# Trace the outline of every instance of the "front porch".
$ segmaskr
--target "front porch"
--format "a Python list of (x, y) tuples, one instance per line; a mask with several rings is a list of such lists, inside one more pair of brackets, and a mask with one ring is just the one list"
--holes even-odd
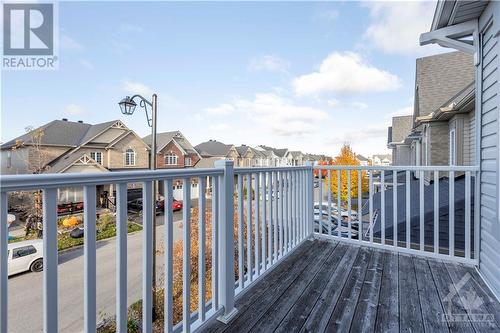
[(227, 325), (215, 320), (204, 328), (204, 332), (400, 332), (496, 331), (500, 329), (500, 303), (496, 300), (472, 266), (434, 259), (354, 245), (344, 242), (314, 239), (305, 241), (274, 269), (239, 296), (235, 305), (238, 310), (236, 317)]

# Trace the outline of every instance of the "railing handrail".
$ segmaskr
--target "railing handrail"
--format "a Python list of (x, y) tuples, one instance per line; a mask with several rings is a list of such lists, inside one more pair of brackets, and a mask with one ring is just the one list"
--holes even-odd
[(59, 173), (45, 174), (0, 175), (0, 190), (4, 192), (34, 189), (67, 187), (89, 185), (96, 185), (114, 183), (129, 183), (178, 178), (211, 176), (224, 174), (224, 170), (220, 168), (202, 168), (198, 169), (173, 169), (151, 170), (123, 171), (104, 173), (71, 173), (63, 174)]
[(390, 171), (450, 171), (469, 171), (474, 172), (479, 171), (480, 167), (476, 165), (474, 166), (371, 166), (349, 165), (315, 165), (313, 168), (316, 170), (357, 170)]
[(274, 172), (302, 170), (310, 170), (312, 166), (285, 166), (283, 167), (235, 167), (234, 169), (234, 173), (237, 174), (260, 173), (261, 172)]

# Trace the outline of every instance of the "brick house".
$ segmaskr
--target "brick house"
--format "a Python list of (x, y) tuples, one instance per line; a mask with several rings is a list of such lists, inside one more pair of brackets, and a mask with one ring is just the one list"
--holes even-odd
[[(192, 145), (183, 135), (180, 131), (172, 131), (157, 134), (157, 163), (156, 167), (160, 169), (171, 168), (180, 168), (193, 167), (200, 161), (201, 156), (198, 152)], [(151, 134), (143, 138), (143, 140), (146, 144), (151, 145)]]

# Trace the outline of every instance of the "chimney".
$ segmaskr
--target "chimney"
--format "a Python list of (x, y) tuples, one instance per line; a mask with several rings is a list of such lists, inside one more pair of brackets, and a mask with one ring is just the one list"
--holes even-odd
[(66, 118), (62, 118), (62, 121), (68, 121), (68, 119)]

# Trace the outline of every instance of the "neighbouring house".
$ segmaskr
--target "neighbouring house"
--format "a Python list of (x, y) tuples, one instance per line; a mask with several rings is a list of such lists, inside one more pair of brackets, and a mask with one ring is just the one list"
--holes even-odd
[[(136, 133), (125, 126), (121, 121), (117, 120), (92, 125), (81, 121), (73, 122), (64, 118), (60, 120), (54, 120), (31, 131), (7, 142), (1, 146), (2, 163), (1, 174), (53, 173), (85, 173), (145, 169), (149, 168), (149, 147)], [(59, 203), (81, 201), (82, 189), (67, 188), (59, 191)], [(97, 186), (97, 197), (105, 196), (106, 200), (113, 197), (113, 184), (105, 184)], [(136, 184), (128, 184), (132, 187)]]
[(411, 132), (413, 125), (413, 115), (408, 115), (406, 116), (397, 116), (392, 118), (392, 125), (388, 129), (388, 148), (392, 150), (392, 165), (403, 166), (410, 165), (411, 157), (410, 148), (410, 144), (405, 140)]
[[(168, 132), (158, 133), (156, 139), (157, 151), (156, 168), (161, 169), (188, 168), (194, 167), (201, 159), (201, 155), (196, 150), (180, 131), (172, 131)], [(183, 183), (181, 179), (173, 179), (173, 197), (178, 200), (183, 200)], [(191, 198), (198, 198), (199, 196), (197, 179), (193, 178), (191, 182)], [(152, 135), (148, 135), (142, 139), (150, 147)], [(163, 184), (160, 182), (158, 185), (159, 194), (164, 194)]]
[[(404, 142), (410, 146), (410, 161), (412, 165), (436, 165), (461, 164), (465, 162), (464, 156), (468, 161), (471, 154), (470, 142), (474, 136), (474, 88), (475, 68), (472, 55), (460, 52), (452, 52), (416, 59), (416, 68), (415, 89), (412, 132)], [(457, 163), (457, 151), (461, 151), (460, 155), (460, 163)], [(467, 153), (463, 155), (464, 145), (467, 145)]]
[[(156, 166), (158, 169), (171, 168), (186, 168), (195, 166), (201, 158), (201, 156), (198, 152), (192, 145), (183, 135), (180, 131), (170, 131), (172, 132), (157, 133), (157, 161)], [(146, 144), (151, 145), (151, 134), (143, 138), (143, 140)]]
[(388, 166), (392, 164), (392, 155), (388, 154), (374, 154), (370, 159), (372, 165), (377, 166)]
[(251, 167), (260, 166), (260, 157), (262, 157), (262, 154), (261, 154), (256, 150), (249, 146), (242, 144), (241, 146), (235, 147), (237, 151), (239, 156), (237, 161), (234, 163), (238, 166), (243, 167)]
[(264, 145), (260, 145), (261, 148), (267, 151), (271, 151), (273, 152), (274, 160), (274, 166), (288, 166), (289, 161), (287, 157), (288, 152), (288, 148), (275, 148)]
[(304, 155), (299, 151), (288, 151), (286, 156), (288, 161), (288, 166), (299, 166), (304, 164)]
[(240, 156), (234, 145), (230, 144), (225, 144), (221, 142), (211, 139), (211, 140), (201, 143), (195, 146), (196, 150), (202, 158), (211, 158), (226, 159), (233, 160), (236, 164)]
[(359, 162), (361, 166), (367, 166), (371, 163), (368, 162), (370, 162), (368, 158), (367, 158), (362, 155), (358, 154), (357, 153), (356, 158)]
[(257, 147), (252, 147), (257, 151), (258, 151), (261, 157), (261, 166), (270, 167), (276, 166), (276, 165), (278, 158), (274, 152), (274, 151), (270, 149), (266, 150), (261, 146), (255, 146)]
[(498, 68), (500, 64), (499, 48), (500, 24), (500, 1), (438, 1), (430, 31), (422, 34), (420, 38), (420, 45), (435, 43), (443, 46), (453, 48), (467, 54), (472, 63), (471, 74), (467, 74), (468, 81), (463, 80), (464, 84), (457, 92), (462, 90), (474, 80), (474, 91), (478, 92), (475, 98), (474, 126), (469, 126), (476, 131), (472, 137), (475, 141), (473, 145), (477, 150), (472, 154), (474, 165), (480, 166), (480, 177), (477, 182), (479, 196), (475, 199), (478, 214), (474, 217), (480, 220), (479, 248), (479, 262), (477, 268), (480, 274), (496, 295), (500, 299), (500, 253), (500, 195), (499, 147), (500, 143), (499, 126), (499, 117), (500, 101), (499, 97), (500, 85), (498, 81)]

